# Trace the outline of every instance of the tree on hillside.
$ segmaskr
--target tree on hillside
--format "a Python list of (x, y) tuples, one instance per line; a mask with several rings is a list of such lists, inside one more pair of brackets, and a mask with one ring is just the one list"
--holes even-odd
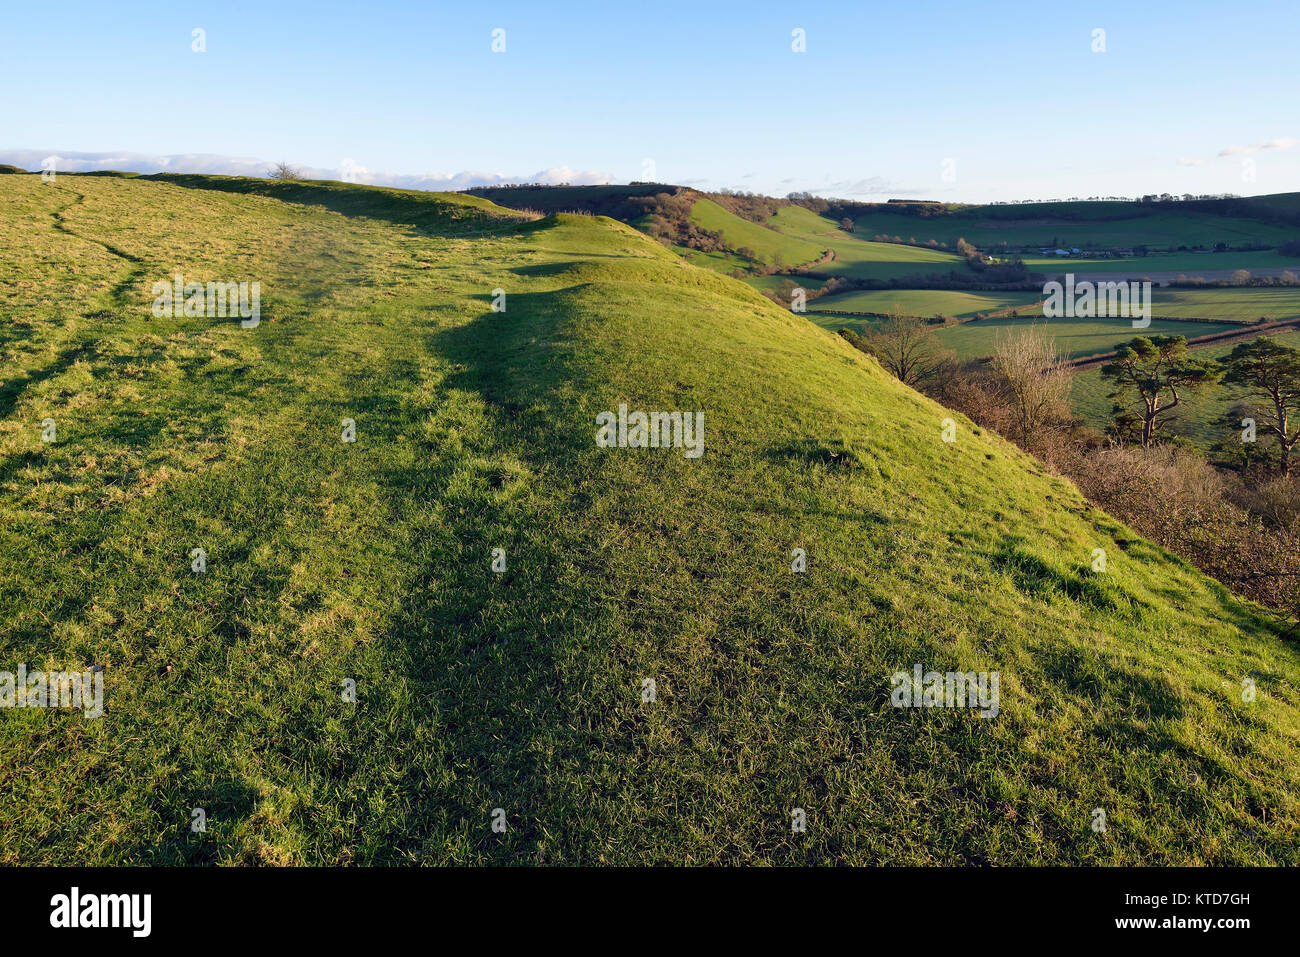
[(1117, 402), (1113, 409), (1118, 423), (1135, 413), (1141, 422), (1141, 445), (1148, 449), (1170, 413), (1182, 403), (1187, 392), (1218, 382), (1224, 373), (1222, 367), (1214, 361), (1195, 358), (1189, 354), (1185, 337), (1180, 335), (1158, 335), (1150, 337), (1140, 336), (1116, 348), (1116, 358), (1101, 367), (1100, 374), (1116, 383), (1117, 388), (1109, 397), (1123, 399), (1136, 395), (1136, 409)]
[(273, 166), (269, 173), (269, 178), (276, 180), (296, 180), (301, 178), (301, 171), (284, 161), (281, 161)]
[(894, 314), (878, 330), (855, 343), (861, 350), (875, 357), (885, 369), (906, 385), (915, 387), (933, 376), (951, 357), (951, 353), (942, 347), (930, 326), (918, 319)]
[(1283, 345), (1268, 337), (1260, 337), (1238, 344), (1225, 360), (1227, 372), (1224, 382), (1247, 387), (1247, 398), (1259, 400), (1268, 431), (1277, 439), (1279, 447), (1279, 468), (1283, 475), (1289, 475), (1291, 454), (1300, 439), (1300, 424), (1300, 351)]
[(1070, 368), (1064, 362), (1052, 338), (1044, 325), (1032, 325), (1019, 330), (1009, 330), (997, 337), (991, 362), (992, 368), (1005, 379), (1009, 387), (1016, 416), (1015, 427), (1021, 446), (1033, 450), (1044, 430), (1052, 423), (1068, 421), (1068, 402), (1072, 379)]

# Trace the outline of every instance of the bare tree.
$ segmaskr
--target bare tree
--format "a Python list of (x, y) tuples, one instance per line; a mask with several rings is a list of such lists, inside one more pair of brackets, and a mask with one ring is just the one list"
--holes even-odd
[(1009, 329), (997, 336), (991, 366), (1006, 380), (1009, 387), (1015, 412), (1015, 428), (1022, 446), (1033, 449), (1043, 431), (1053, 422), (1068, 420), (1068, 402), (1072, 379), (1071, 371), (1058, 352), (1055, 341), (1043, 325), (1031, 325), (1018, 329)]
[(281, 161), (273, 166), (269, 173), (269, 178), (276, 180), (296, 180), (301, 178), (301, 171), (284, 161)]
[(932, 328), (918, 319), (894, 314), (876, 332), (862, 339), (858, 347), (875, 357), (885, 369), (906, 385), (915, 387), (933, 376), (951, 357), (951, 352), (942, 348)]

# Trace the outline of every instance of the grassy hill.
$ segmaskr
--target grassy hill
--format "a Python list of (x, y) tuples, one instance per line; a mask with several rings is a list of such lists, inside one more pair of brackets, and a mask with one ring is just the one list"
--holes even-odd
[(1083, 201), (993, 205), (939, 205), (908, 207), (916, 216), (895, 205), (845, 203), (832, 214), (852, 217), (856, 234), (869, 238), (881, 234), (926, 242), (931, 239), (954, 246), (959, 236), (981, 248), (991, 249), (1003, 241), (1013, 246), (1128, 247), (1143, 244), (1153, 247), (1211, 247), (1216, 243), (1273, 245), (1300, 236), (1300, 227), (1293, 223), (1269, 221), (1271, 215), (1295, 216), (1295, 193), (1239, 201), (1232, 209), (1233, 215), (1220, 215), (1180, 203), (1094, 202)]
[[(104, 718), (40, 709), (0, 710), (0, 864), (28, 863), (1106, 863), (1300, 864), (1300, 655), (1252, 608), (1099, 511), (1008, 443), (959, 419), (955, 443), (940, 440), (944, 409), (898, 384), (865, 355), (740, 283), (691, 266), (629, 227), (605, 218), (558, 215), (531, 222), (476, 197), (251, 180), (59, 176), (56, 184), (14, 175), (0, 182), (0, 534), (0, 669), (105, 667)], [(1000, 713), (990, 721), (965, 710), (891, 708), (889, 675), (913, 667), (1000, 673)], [(705, 412), (705, 455), (596, 447), (595, 415), (619, 407)], [(262, 322), (151, 316), (151, 285), (179, 271), (196, 280), (261, 281)], [(1090, 573), (1093, 548), (1106, 549), (1109, 571)], [(791, 809), (807, 810), (807, 833), (791, 833)], [(807, 572), (791, 573), (792, 549), (807, 549)], [(207, 572), (190, 571), (194, 547), (207, 549)], [(58, 422), (57, 442), (41, 443), (43, 419)], [(1256, 703), (1240, 700), (1245, 677), (1259, 683)], [(340, 441), (343, 418), (356, 420), (356, 443)], [(206, 809), (206, 832), (191, 832), (192, 809)], [(493, 289), (506, 290), (506, 312), (492, 312)], [(492, 549), (505, 549), (505, 572), (491, 571)], [(509, 830), (492, 831), (493, 808), (503, 809)]]
[(834, 251), (835, 259), (811, 270), (811, 275), (818, 276), (840, 275), (858, 279), (889, 279), (933, 273), (945, 274), (954, 271), (975, 277), (962, 258), (950, 253), (894, 243), (871, 242), (842, 230), (836, 223), (803, 207), (787, 205), (770, 218), (769, 227), (784, 235), (814, 243)]
[(638, 197), (647, 197), (659, 192), (678, 193), (683, 188), (669, 185), (644, 183), (640, 184), (593, 186), (557, 186), (525, 185), (475, 188), (464, 192), (468, 195), (475, 195), (507, 208), (533, 210), (544, 214), (584, 212), (630, 221), (645, 214), (643, 206), (635, 201)]
[(702, 199), (695, 202), (691, 208), (690, 219), (702, 228), (721, 234), (728, 247), (733, 250), (748, 248), (755, 253), (758, 261), (766, 265), (800, 266), (820, 259), (827, 247), (805, 239), (784, 234), (736, 215), (711, 200)]

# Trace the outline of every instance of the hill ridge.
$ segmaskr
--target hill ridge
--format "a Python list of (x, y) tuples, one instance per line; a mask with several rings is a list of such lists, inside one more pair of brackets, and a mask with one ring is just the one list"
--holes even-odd
[[(477, 198), (436, 210), (373, 188), (297, 186), (304, 205), (220, 183), (108, 177), (76, 182), (88, 199), (67, 211), (79, 237), (106, 239), (160, 273), (261, 281), (272, 311), (256, 330), (204, 318), (157, 321), (147, 313), (150, 273), (117, 296), (120, 263), (84, 252), (77, 282), (30, 309), (31, 290), (0, 287), (0, 305), (19, 320), (0, 379), (26, 364), (2, 427), (0, 607), (13, 622), (2, 660), (105, 663), (109, 722), (71, 722), (29, 712), (0, 725), (2, 746), (44, 758), (0, 768), (13, 807), (0, 860), (201, 862), (483, 862), (1296, 863), (1300, 663), (1262, 613), (1096, 509), (1018, 449), (894, 381), (871, 359), (739, 282), (692, 267), (624, 223), (565, 214), (529, 222)], [(1001, 674), (999, 716), (890, 707), (890, 675), (920, 663), (927, 669)], [(705, 454), (596, 446), (597, 415), (623, 403), (633, 410), (706, 412)], [(10, 176), (0, 186), (11, 229), (0, 248), (12, 276), (68, 238), (24, 231), (64, 195), (58, 187)], [(59, 443), (42, 445), (35, 424), (48, 415), (61, 423)], [(210, 808), (207, 834), (187, 831), (193, 806)], [(202, 542), (209, 572), (193, 575), (187, 555)], [(1246, 677), (1260, 686), (1258, 708), (1237, 695)], [(808, 832), (791, 832), (791, 808), (807, 811)], [(339, 442), (342, 419), (355, 421), (356, 442)], [(503, 835), (488, 826), (498, 806), (510, 823)], [(1095, 548), (1106, 549), (1107, 572), (1092, 572)], [(192, 230), (168, 229), (180, 211)], [(1110, 830), (1091, 828), (1101, 806)]]

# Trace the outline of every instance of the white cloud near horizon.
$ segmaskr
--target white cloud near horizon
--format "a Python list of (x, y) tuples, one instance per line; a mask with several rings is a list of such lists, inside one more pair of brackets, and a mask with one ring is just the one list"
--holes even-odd
[(1252, 155), (1262, 150), (1274, 149), (1283, 150), (1288, 150), (1295, 146), (1300, 140), (1289, 137), (1283, 137), (1264, 141), (1253, 145), (1247, 146), (1236, 145), (1230, 146), (1219, 152), (1218, 157), (1224, 157), (1246, 155)]
[[(255, 177), (266, 176), (275, 163), (269, 161), (212, 154), (182, 154), (162, 155), (125, 152), (88, 152), (53, 150), (0, 150), (0, 162), (34, 171), (41, 170), (47, 159), (55, 158), (54, 169), (66, 172), (88, 172), (106, 170), (140, 173), (185, 173)], [(453, 191), (510, 183), (592, 185), (604, 185), (612, 182), (611, 174), (562, 166), (544, 169), (529, 176), (512, 176), (474, 171), (412, 174), (373, 171), (348, 158), (334, 168), (298, 166), (304, 178), (336, 180), (372, 185), (432, 191)]]

